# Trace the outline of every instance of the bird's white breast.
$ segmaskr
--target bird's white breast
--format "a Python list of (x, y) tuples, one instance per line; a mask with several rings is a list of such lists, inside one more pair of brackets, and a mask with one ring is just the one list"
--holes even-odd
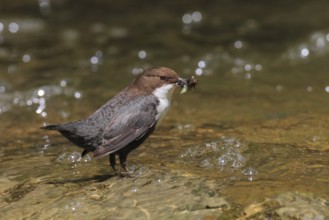
[(167, 84), (154, 90), (153, 95), (154, 95), (158, 98), (159, 102), (159, 103), (157, 107), (157, 112), (158, 112), (156, 116), (157, 123), (158, 125), (167, 112), (170, 106), (171, 99), (174, 89), (175, 89), (175, 85), (171, 84)]

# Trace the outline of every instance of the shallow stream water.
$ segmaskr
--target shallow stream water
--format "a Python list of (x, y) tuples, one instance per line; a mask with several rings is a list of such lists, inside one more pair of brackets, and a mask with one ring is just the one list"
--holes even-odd
[[(273, 2), (236, 0), (159, 2), (139, 1), (87, 1), (13, 0), (0, 3), (0, 199), (1, 219), (246, 219), (329, 219), (329, 209), (329, 4), (326, 0), (304, 1), (277, 1)], [(90, 154), (80, 160), (80, 150), (57, 133), (38, 129), (46, 123), (62, 123), (86, 117), (127, 85), (142, 70), (154, 66), (168, 66), (184, 77), (195, 75), (199, 83), (197, 89), (182, 95), (175, 91), (170, 111), (154, 134), (140, 147), (129, 155), (128, 162), (134, 178), (123, 178), (113, 174), (105, 157), (95, 161)]]

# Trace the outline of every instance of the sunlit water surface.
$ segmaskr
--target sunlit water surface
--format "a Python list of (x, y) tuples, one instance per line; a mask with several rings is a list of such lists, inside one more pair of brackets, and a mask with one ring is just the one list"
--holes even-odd
[[(110, 3), (106, 1), (79, 1), (79, 5), (69, 1), (14, 1), (1, 3), (0, 14), (0, 145), (0, 205), (3, 219), (91, 218), (96, 219), (174, 219), (258, 218), (269, 217), (273, 218), (322, 219), (329, 217), (329, 78), (328, 70), (329, 46), (329, 3), (325, 1), (277, 1), (273, 3), (254, 1), (181, 2), (177, 3), (154, 4), (132, 1)], [(176, 91), (170, 112), (157, 130), (142, 146), (128, 156), (128, 161), (135, 178), (121, 178), (113, 174), (106, 158), (95, 160), (91, 154), (79, 160), (81, 150), (56, 133), (38, 129), (45, 123), (57, 123), (77, 120), (87, 116), (123, 88), (144, 69), (154, 66), (169, 66), (185, 77), (195, 74), (199, 83), (197, 89), (183, 95)]]

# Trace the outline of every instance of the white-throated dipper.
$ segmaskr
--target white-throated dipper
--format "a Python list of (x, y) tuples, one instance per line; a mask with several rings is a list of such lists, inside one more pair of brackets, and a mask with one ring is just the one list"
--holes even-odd
[(40, 128), (51, 130), (56, 130), (77, 146), (83, 148), (82, 157), (92, 151), (95, 158), (109, 155), (109, 161), (112, 168), (117, 171), (115, 167), (116, 161), (115, 155), (119, 155), (120, 164), (125, 172), (129, 171), (126, 164), (127, 156), (130, 152), (142, 144), (154, 130), (168, 110), (174, 89), (178, 86), (182, 87), (184, 91), (196, 86), (196, 81), (191, 77), (186, 80), (179, 77), (176, 72), (171, 69), (164, 67), (159, 67), (146, 70), (141, 74), (128, 86), (87, 118), (82, 120), (63, 124), (48, 125)]

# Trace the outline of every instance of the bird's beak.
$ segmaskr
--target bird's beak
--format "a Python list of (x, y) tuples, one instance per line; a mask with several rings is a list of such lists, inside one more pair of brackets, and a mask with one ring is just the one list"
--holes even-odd
[(188, 79), (178, 78), (178, 79), (175, 84), (176, 85), (181, 87), (182, 88), (181, 93), (181, 94), (186, 92), (187, 91), (193, 89), (191, 88), (196, 88), (197, 82), (197, 81), (193, 76), (189, 76), (191, 77), (188, 77)]
[(180, 86), (182, 89), (185, 85), (186, 86), (187, 83), (185, 79), (181, 78), (178, 78), (177, 83), (176, 81), (176, 85)]
[(181, 93), (181, 94), (185, 93), (188, 89), (187, 80), (182, 78), (178, 78), (178, 81), (177, 79), (176, 85), (180, 86), (182, 88)]

